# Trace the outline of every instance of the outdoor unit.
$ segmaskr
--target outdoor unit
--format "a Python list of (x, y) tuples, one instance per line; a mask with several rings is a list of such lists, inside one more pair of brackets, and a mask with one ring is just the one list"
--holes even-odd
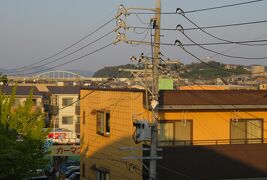
[(133, 124), (136, 128), (134, 135), (134, 139), (136, 143), (138, 143), (144, 141), (150, 141), (151, 139), (151, 127), (149, 123), (147, 122), (149, 121), (143, 120), (138, 120), (133, 123)]

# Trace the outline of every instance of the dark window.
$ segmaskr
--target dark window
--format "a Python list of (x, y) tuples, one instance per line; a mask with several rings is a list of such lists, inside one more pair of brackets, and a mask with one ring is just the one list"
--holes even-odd
[(63, 117), (62, 118), (62, 124), (73, 124), (73, 116), (65, 116)]
[(63, 98), (62, 101), (62, 106), (71, 106), (73, 103), (73, 98)]
[(176, 145), (188, 145), (192, 144), (192, 120), (176, 120), (172, 121), (162, 121), (160, 122), (159, 139), (159, 143), (161, 146)]
[(35, 106), (37, 105), (37, 99), (32, 99), (32, 105)]
[(97, 111), (97, 133), (98, 133), (105, 136), (109, 136), (110, 134), (110, 113), (105, 111)]
[(110, 174), (109, 170), (108, 170), (104, 168), (97, 168), (96, 171), (96, 180), (110, 180)]
[(231, 122), (231, 130), (230, 132), (231, 144), (244, 144), (248, 143), (250, 144), (257, 143), (261, 143), (263, 139), (263, 121), (259, 119), (232, 119)]
[(83, 124), (85, 124), (85, 115), (86, 117), (85, 112), (83, 109), (83, 115), (82, 120), (83, 118)]
[(82, 177), (85, 177), (85, 164), (83, 162), (82, 167)]

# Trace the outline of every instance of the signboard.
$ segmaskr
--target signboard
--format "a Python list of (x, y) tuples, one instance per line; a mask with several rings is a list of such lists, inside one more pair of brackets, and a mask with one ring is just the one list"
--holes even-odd
[(80, 146), (78, 145), (54, 145), (49, 147), (49, 154), (47, 155), (52, 156), (79, 156), (80, 154)]

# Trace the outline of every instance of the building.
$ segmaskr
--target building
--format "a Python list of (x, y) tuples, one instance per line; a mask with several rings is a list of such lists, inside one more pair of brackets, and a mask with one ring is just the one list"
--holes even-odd
[(79, 133), (80, 131), (80, 123), (79, 125), (80, 119), (80, 114), (79, 99), (80, 87), (76, 86), (48, 86), (49, 93), (48, 93), (47, 97), (49, 100), (49, 105), (48, 112), (52, 125), (56, 128), (62, 128), (67, 129), (71, 131)]
[(32, 96), (33, 106), (33, 110), (41, 110), (43, 113), (43, 106), (42, 99), (43, 97), (39, 90), (36, 87), (32, 86), (0, 86), (0, 90), (2, 94), (10, 96), (15, 89), (15, 99), (14, 106), (15, 108), (21, 105), (25, 102), (28, 97), (29, 99), (30, 93)]
[[(234, 91), (230, 90), (224, 91), (186, 90), (182, 91), (172, 90), (160, 91), (159, 114), (159, 145), (164, 150), (159, 154), (164, 158), (157, 163), (157, 171), (159, 179), (227, 179), (261, 177), (267, 177), (267, 146), (266, 142), (267, 130), (267, 91), (244, 90)], [(133, 138), (135, 131), (133, 124), (135, 120), (143, 120), (152, 119), (148, 108), (143, 91), (119, 89), (81, 89), (81, 97), (85, 97), (81, 103), (81, 114), (82, 118), (81, 129), (81, 179), (97, 179), (101, 177), (115, 179), (147, 179), (148, 171), (147, 166), (149, 161), (139, 158), (149, 156), (149, 152), (143, 149), (142, 146), (147, 146), (148, 142), (136, 144)]]
[(80, 102), (81, 108), (81, 167), (81, 179), (96, 179), (96, 177), (104, 177), (101, 179), (126, 179), (130, 177), (134, 179), (142, 179), (142, 166), (138, 160), (127, 161), (123, 160), (124, 157), (135, 156), (142, 157), (142, 151), (137, 149), (133, 151), (122, 150), (119, 148), (138, 148), (141, 146), (134, 143), (133, 136), (135, 129), (133, 125), (134, 120), (139, 118), (146, 119), (147, 117), (147, 111), (143, 106), (143, 90), (129, 90), (104, 89), (100, 90), (94, 89), (81, 89), (80, 95), (83, 100)]

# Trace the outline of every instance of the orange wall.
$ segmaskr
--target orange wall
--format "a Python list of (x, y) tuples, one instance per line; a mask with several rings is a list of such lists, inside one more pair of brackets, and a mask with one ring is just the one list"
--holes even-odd
[[(267, 112), (261, 111), (257, 112), (249, 111), (243, 111), (245, 112), (240, 111), (234, 115), (233, 111), (224, 111), (226, 112), (219, 111), (216, 111), (212, 112), (161, 112), (160, 115), (160, 119), (163, 120), (180, 120), (184, 119), (193, 120), (193, 140), (205, 140), (226, 139), (230, 139), (230, 121), (232, 118), (247, 119), (253, 119), (257, 118), (262, 119), (266, 122), (267, 116)], [(264, 122), (264, 129), (267, 129), (267, 124)], [(267, 133), (265, 130), (264, 133), (264, 137), (267, 137)]]
[[(140, 174), (143, 172), (136, 170), (130, 171), (130, 164), (122, 161), (122, 157), (135, 156), (142, 156), (141, 151), (123, 151), (118, 149), (121, 147), (139, 147), (134, 142), (132, 136), (134, 132), (133, 123), (133, 114), (138, 118), (146, 118), (146, 111), (143, 107), (143, 94), (140, 92), (129, 92), (107, 91), (95, 91), (89, 95), (80, 103), (81, 109), (80, 119), (81, 129), (81, 168), (83, 163), (85, 164), (85, 178), (81, 177), (81, 179), (96, 179), (95, 171), (90, 168), (94, 165), (104, 167), (110, 170), (111, 179), (124, 179), (128, 177), (135, 179), (141, 179)], [(105, 137), (96, 133), (96, 114), (93, 112), (100, 109), (110, 110), (110, 137)], [(135, 167), (141, 170), (142, 167), (138, 160), (132, 160), (127, 162), (133, 163)], [(93, 91), (87, 90), (81, 90), (81, 98)], [(85, 111), (86, 116), (85, 120), (85, 124), (83, 124), (83, 111)], [(83, 172), (81, 172), (82, 177)]]

